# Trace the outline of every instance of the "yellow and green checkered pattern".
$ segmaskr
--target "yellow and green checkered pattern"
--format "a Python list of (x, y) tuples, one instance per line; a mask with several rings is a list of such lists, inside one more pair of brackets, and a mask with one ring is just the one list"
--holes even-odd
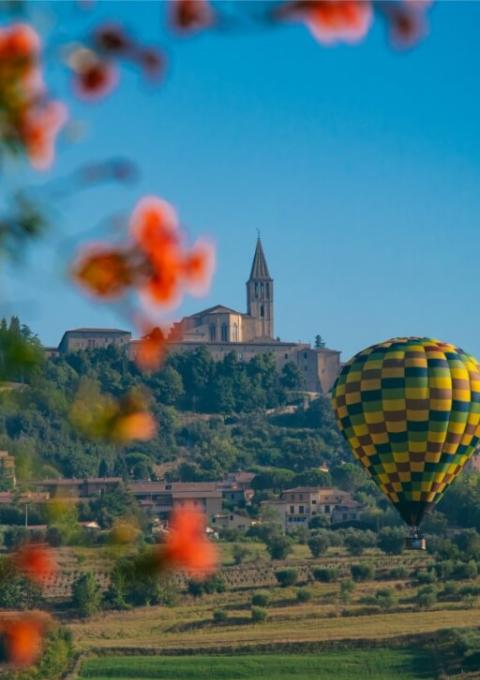
[(355, 455), (370, 473), (377, 484), (397, 508), (406, 522), (415, 526), (419, 524), (425, 511), (436, 502), (460, 471), (476, 449), (480, 434), (480, 367), (476, 359), (454, 345), (427, 338), (395, 338), (368, 348), (354, 356), (343, 368), (333, 390), (333, 405), (338, 425)]

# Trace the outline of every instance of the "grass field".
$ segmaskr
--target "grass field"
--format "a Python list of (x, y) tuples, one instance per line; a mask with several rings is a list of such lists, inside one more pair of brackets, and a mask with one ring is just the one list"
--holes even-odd
[(266, 654), (262, 655), (171, 657), (150, 656), (128, 657), (105, 657), (90, 659), (84, 663), (79, 677), (94, 680), (120, 680), (137, 678), (144, 680), (326, 680), (339, 680), (415, 680), (435, 678), (428, 653), (413, 649), (394, 650), (376, 649), (369, 650), (328, 651), (320, 654), (288, 655)]

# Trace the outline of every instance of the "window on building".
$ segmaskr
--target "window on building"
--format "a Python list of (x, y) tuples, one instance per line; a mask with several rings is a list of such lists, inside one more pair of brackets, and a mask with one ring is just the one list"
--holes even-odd
[(210, 340), (211, 342), (215, 342), (216, 340), (216, 327), (213, 323), (211, 326), (210, 324)]
[(311, 504), (316, 504), (317, 501), (314, 499), (313, 498), (311, 502), (313, 503)]
[(305, 509), (304, 505), (300, 505), (299, 508), (299, 514), (305, 514)]
[(260, 317), (263, 318), (264, 316), (264, 305), (261, 305), (260, 308)]
[(307, 352), (304, 352), (304, 359), (307, 359)]
[(285, 360), (289, 359), (288, 358), (288, 354), (286, 352), (284, 356)]
[(258, 298), (258, 284), (259, 283), (255, 282), (254, 289), (255, 294), (255, 298)]
[(330, 507), (329, 505), (325, 505), (325, 513), (330, 513)]
[(290, 514), (294, 514), (295, 510), (294, 506), (292, 504), (290, 507)]
[(268, 281), (266, 284), (266, 295), (267, 299), (270, 299), (270, 289)]
[(221, 329), (221, 338), (222, 342), (227, 342), (228, 340), (228, 327), (226, 323), (223, 323)]

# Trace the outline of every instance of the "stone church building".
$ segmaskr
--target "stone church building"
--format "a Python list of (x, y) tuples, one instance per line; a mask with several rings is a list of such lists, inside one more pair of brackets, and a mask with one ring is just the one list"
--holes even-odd
[[(240, 361), (248, 361), (260, 353), (272, 353), (279, 371), (289, 362), (293, 362), (304, 376), (305, 386), (308, 391), (326, 394), (331, 388), (340, 370), (340, 351), (324, 348), (312, 348), (310, 344), (280, 341), (274, 334), (274, 281), (270, 275), (260, 237), (257, 242), (249, 278), (246, 284), (246, 313), (219, 304), (186, 317), (174, 325), (171, 336), (171, 352), (191, 351), (201, 346), (206, 348), (215, 360), (220, 360), (233, 351)], [(80, 328), (66, 331), (58, 348), (45, 348), (49, 356), (92, 348), (104, 347), (110, 344), (127, 347), (130, 357), (134, 358), (138, 341), (132, 340), (130, 332), (114, 329)]]
[(235, 351), (239, 360), (248, 361), (258, 353), (272, 353), (280, 371), (287, 362), (293, 362), (299, 369), (304, 377), (306, 389), (312, 392), (328, 393), (340, 371), (340, 351), (323, 348), (312, 348), (309, 344), (280, 341), (274, 334), (274, 281), (270, 275), (260, 237), (257, 242), (249, 278), (246, 284), (246, 313), (219, 304), (183, 318), (173, 329), (172, 336), (183, 338), (173, 344), (175, 351), (188, 351), (203, 345), (216, 360), (222, 360), (226, 354)]

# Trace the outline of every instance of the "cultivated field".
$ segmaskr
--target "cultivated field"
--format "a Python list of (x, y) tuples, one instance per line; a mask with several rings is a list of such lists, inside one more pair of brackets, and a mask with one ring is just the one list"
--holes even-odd
[(89, 678), (93, 680), (119, 680), (136, 678), (146, 680), (281, 680), (359, 680), (412, 680), (434, 678), (431, 671), (431, 660), (427, 653), (412, 649), (398, 650), (377, 649), (369, 651), (363, 650), (340, 652), (331, 651), (318, 654), (294, 655), (282, 655), (274, 654), (239, 656), (149, 657), (107, 657), (88, 660), (83, 666), (80, 678)]

